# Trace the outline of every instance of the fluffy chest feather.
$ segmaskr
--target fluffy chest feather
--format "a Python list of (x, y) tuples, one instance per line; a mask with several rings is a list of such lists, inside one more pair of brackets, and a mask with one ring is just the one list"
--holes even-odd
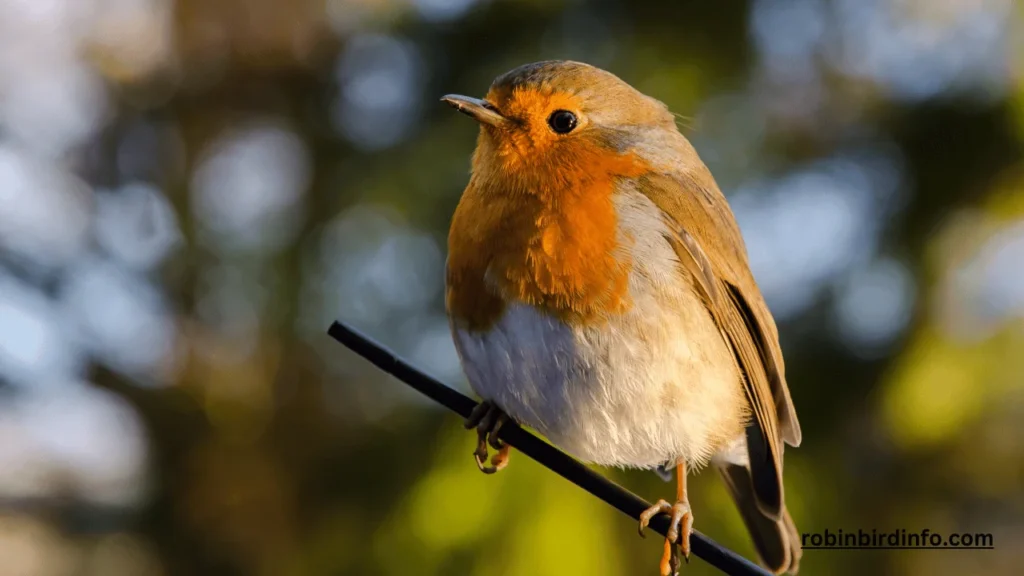
[[(633, 154), (618, 154), (583, 139), (568, 147), (529, 156), (535, 161), (526, 163), (523, 148), (530, 145), (512, 138), (499, 144), (482, 135), (475, 157), (473, 176), (453, 216), (449, 240), (446, 301), (449, 314), (457, 324), (476, 331), (490, 328), (504, 313), (507, 302), (527, 303), (567, 321), (597, 322), (607, 314), (619, 313), (629, 308), (628, 292), (629, 256), (618, 233), (619, 219), (614, 199), (617, 182), (647, 172), (648, 166)], [(480, 157), (501, 159), (495, 162), (478, 162)]]
[(664, 224), (657, 209), (646, 197), (632, 190), (621, 190), (611, 198), (618, 229), (610, 236), (624, 248), (617, 261), (624, 262), (623, 298), (629, 305), (601, 315), (601, 322), (588, 322), (556, 314), (535, 303), (503, 292), (502, 304), (488, 327), (479, 330), (452, 321), (456, 345), (471, 385), (483, 398), (493, 400), (514, 418), (536, 428), (561, 447), (583, 460), (606, 465), (648, 467), (681, 459), (698, 466), (742, 432), (746, 420), (745, 399), (735, 359), (690, 282), (681, 273), (674, 252), (664, 238)]

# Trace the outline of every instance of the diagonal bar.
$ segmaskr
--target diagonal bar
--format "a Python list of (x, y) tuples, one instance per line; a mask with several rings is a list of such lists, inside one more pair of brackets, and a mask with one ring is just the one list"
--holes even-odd
[[(500, 429), (499, 437), (522, 453), (637, 521), (640, 513), (650, 506), (645, 500), (605, 478), (512, 422)], [(463, 417), (468, 417), (477, 403), (468, 397), (432, 378), (399, 358), (393, 353), (363, 334), (340, 322), (334, 322), (328, 330), (329, 335), (385, 372), (394, 376), (424, 395)], [(691, 552), (729, 576), (746, 576), (750, 575), (771, 576), (771, 573), (694, 530), (691, 536)], [(660, 514), (651, 519), (650, 528), (664, 536), (667, 532), (669, 520), (666, 515)]]

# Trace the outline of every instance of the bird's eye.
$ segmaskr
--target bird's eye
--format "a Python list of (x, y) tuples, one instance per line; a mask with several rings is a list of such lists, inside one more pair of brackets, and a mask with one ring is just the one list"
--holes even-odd
[(576, 115), (569, 111), (565, 110), (555, 110), (550, 116), (548, 120), (549, 126), (557, 133), (562, 134), (566, 134), (572, 131), (577, 125), (578, 121)]

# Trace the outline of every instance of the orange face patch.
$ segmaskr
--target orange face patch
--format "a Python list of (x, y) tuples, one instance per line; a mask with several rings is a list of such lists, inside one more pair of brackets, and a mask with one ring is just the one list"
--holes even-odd
[[(633, 154), (623, 154), (607, 147), (587, 129), (586, 118), (576, 95), (546, 92), (542, 89), (519, 88), (493, 92), (487, 96), (512, 123), (499, 129), (484, 127), (473, 162), (473, 176), (453, 217), (449, 243), (447, 307), (452, 316), (473, 330), (485, 330), (498, 319), (509, 301), (531, 304), (568, 322), (595, 322), (629, 308), (627, 284), (630, 265), (619, 245), (618, 224), (612, 196), (619, 179), (637, 177), (650, 170), (647, 165)], [(557, 134), (546, 125), (551, 112), (562, 109), (576, 113), (580, 122), (570, 134)]]
[(527, 88), (517, 87), (513, 89), (492, 89), (487, 96), (487, 100), (494, 103), (504, 116), (514, 121), (511, 126), (500, 131), (500, 135), (497, 139), (498, 155), (512, 159), (521, 159), (544, 154), (556, 145), (563, 144), (566, 139), (573, 138), (573, 134), (565, 135), (555, 133), (548, 124), (549, 116), (557, 110), (566, 110), (575, 114), (579, 122), (573, 133), (581, 133), (586, 127), (587, 121), (579, 98), (572, 94), (552, 92), (543, 88)]

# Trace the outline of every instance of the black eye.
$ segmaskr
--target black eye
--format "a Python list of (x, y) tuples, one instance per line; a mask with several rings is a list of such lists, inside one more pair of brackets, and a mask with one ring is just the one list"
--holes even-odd
[(572, 112), (565, 110), (557, 110), (550, 115), (548, 122), (549, 126), (557, 133), (562, 134), (566, 134), (572, 131), (578, 125), (577, 117)]

